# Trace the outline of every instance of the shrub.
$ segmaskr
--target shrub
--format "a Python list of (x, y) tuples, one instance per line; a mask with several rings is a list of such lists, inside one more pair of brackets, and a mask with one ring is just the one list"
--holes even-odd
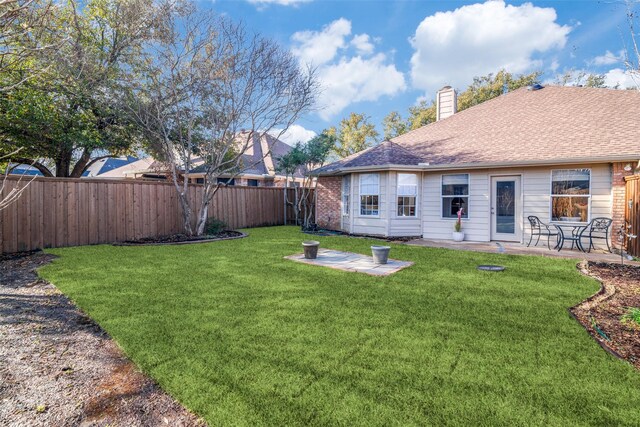
[(210, 218), (206, 220), (205, 229), (205, 233), (208, 235), (214, 235), (218, 234), (223, 231), (227, 228), (227, 224), (223, 221), (215, 218)]
[(621, 321), (624, 323), (630, 323), (632, 322), (638, 325), (640, 325), (640, 308), (634, 307), (629, 307), (626, 313), (621, 317)]

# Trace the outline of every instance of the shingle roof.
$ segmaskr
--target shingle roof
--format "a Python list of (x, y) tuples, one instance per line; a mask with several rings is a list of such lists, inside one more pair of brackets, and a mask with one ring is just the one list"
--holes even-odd
[[(346, 167), (358, 167), (392, 165), (416, 165), (427, 162), (430, 166), (445, 165), (464, 165), (502, 163), (556, 162), (562, 160), (615, 157), (626, 157), (631, 160), (640, 158), (640, 93), (636, 91), (592, 88), (549, 86), (539, 90), (530, 90), (522, 88), (460, 112), (448, 118), (425, 126), (392, 139), (387, 146), (391, 152), (379, 157), (372, 157), (369, 149), (323, 168), (323, 172), (337, 171)], [(396, 154), (400, 149), (404, 150), (402, 154)]]
[(340, 169), (352, 167), (374, 166), (390, 164), (403, 165), (410, 165), (422, 162), (421, 158), (406, 148), (398, 144), (391, 141), (385, 141), (380, 144), (347, 157), (316, 170), (319, 173), (325, 173)]

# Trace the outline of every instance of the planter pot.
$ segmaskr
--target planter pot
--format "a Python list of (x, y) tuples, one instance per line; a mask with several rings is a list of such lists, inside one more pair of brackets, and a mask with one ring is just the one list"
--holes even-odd
[(303, 245), (304, 253), (304, 257), (307, 259), (316, 259), (320, 242), (316, 241), (305, 241), (301, 244)]
[(387, 264), (390, 247), (388, 246), (371, 246), (372, 253), (374, 262), (376, 264)]
[(452, 234), (452, 239), (457, 242), (460, 242), (464, 240), (464, 232), (455, 232), (455, 230)]

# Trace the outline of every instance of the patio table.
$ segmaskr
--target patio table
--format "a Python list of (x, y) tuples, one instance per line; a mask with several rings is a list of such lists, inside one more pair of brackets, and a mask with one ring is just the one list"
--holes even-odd
[(557, 250), (560, 251), (562, 250), (565, 241), (571, 241), (573, 250), (574, 244), (580, 251), (585, 252), (585, 250), (582, 245), (581, 238), (581, 233), (586, 227), (585, 225), (571, 224), (554, 224), (558, 232), (558, 242), (556, 246)]

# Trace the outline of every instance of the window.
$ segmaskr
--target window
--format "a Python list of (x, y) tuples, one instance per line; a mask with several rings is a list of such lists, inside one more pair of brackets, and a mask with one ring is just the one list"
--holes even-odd
[(552, 171), (551, 205), (551, 213), (552, 221), (587, 222), (590, 216), (590, 169), (577, 169), (575, 170), (556, 170)]
[(196, 178), (195, 183), (198, 184), (203, 184), (205, 183), (205, 179), (203, 178)]
[(458, 212), (461, 208), (463, 210), (462, 217), (468, 219), (469, 182), (469, 174), (457, 174), (453, 175), (442, 175), (442, 187), (441, 191), (442, 201), (442, 218), (457, 218)]
[(251, 187), (258, 187), (258, 180), (254, 179), (248, 179), (247, 181), (247, 185)]
[(343, 215), (349, 215), (350, 211), (350, 199), (351, 179), (351, 175), (344, 175), (342, 181), (342, 211)]
[(360, 176), (360, 214), (367, 216), (377, 216), (379, 213), (379, 174), (364, 174)]
[(235, 185), (235, 179), (225, 178), (217, 178), (217, 183), (219, 184), (223, 184), (231, 186), (231, 185)]
[(416, 217), (416, 212), (417, 188), (418, 178), (416, 174), (408, 174), (398, 173), (397, 194), (397, 216), (408, 217)]

